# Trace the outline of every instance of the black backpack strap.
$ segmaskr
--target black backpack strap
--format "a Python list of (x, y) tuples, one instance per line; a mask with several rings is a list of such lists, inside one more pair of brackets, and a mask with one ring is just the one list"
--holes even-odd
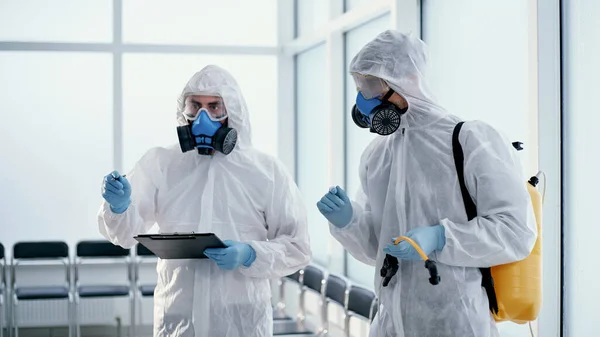
[(467, 215), (469, 221), (476, 217), (477, 215), (476, 205), (474, 203), (469, 193), (464, 180), (464, 156), (462, 147), (459, 141), (459, 134), (461, 129), (464, 122), (460, 122), (455, 126), (452, 139), (453, 147), (453, 151), (454, 159), (461, 191)]
[[(476, 206), (469, 193), (464, 180), (464, 155), (462, 147), (459, 141), (459, 134), (464, 122), (459, 122), (455, 127), (453, 133), (452, 140), (453, 154), (460, 187), (465, 208), (469, 222), (477, 216)], [(494, 281), (492, 277), (490, 268), (479, 268), (482, 275), (482, 286), (486, 291), (488, 297), (490, 310), (494, 313), (498, 314), (498, 307), (497, 300), (494, 288)]]

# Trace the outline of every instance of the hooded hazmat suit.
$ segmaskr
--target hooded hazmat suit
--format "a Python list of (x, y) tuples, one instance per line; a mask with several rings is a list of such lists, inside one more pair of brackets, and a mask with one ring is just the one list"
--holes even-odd
[(196, 151), (182, 152), (177, 144), (165, 148), (159, 147), (151, 149), (143, 156), (127, 176), (132, 187), (131, 204), (123, 214), (114, 214), (106, 202), (102, 203), (98, 216), (99, 229), (102, 235), (116, 245), (129, 248), (135, 245), (134, 235), (148, 232), (156, 222), (161, 232), (213, 232), (224, 240), (234, 240), (249, 243), (256, 253), (256, 259), (248, 268), (243, 266), (233, 271), (222, 270), (211, 260), (159, 260), (156, 268), (158, 276), (154, 297), (154, 336), (203, 337), (261, 337), (272, 336), (272, 319), (270, 279), (290, 274), (307, 265), (311, 257), (307, 227), (306, 211), (299, 191), (292, 178), (278, 160), (253, 148), (251, 144), (250, 122), (245, 102), (237, 83), (229, 73), (217, 66), (207, 66), (190, 79), (178, 100), (177, 119), (180, 125), (187, 123), (182, 114), (186, 97), (193, 94), (212, 93), (222, 96), (228, 115), (228, 126), (238, 130), (238, 141), (235, 149), (228, 155), (217, 152), (212, 156), (199, 155)]
[(513, 262), (525, 258), (531, 252), (537, 236), (533, 211), (520, 165), (511, 144), (489, 125), (478, 121), (464, 123), (459, 139), (464, 151), (464, 175), (467, 187), (477, 207), (478, 217), (468, 222), (452, 154), (452, 131), (460, 119), (449, 114), (435, 102), (427, 87), (425, 78), (427, 58), (424, 43), (419, 39), (393, 31), (385, 31), (370, 42), (355, 56), (350, 65), (350, 72), (374, 76), (384, 80), (396, 92), (405, 98), (409, 106), (402, 118), (400, 128), (391, 136), (377, 136), (362, 154), (359, 171), (361, 188), (352, 204), (353, 216), (350, 224), (340, 229), (330, 224), (330, 232), (357, 259), (375, 267), (375, 289), (380, 289), (380, 271), (385, 255), (382, 250), (395, 238), (419, 226), (443, 225), (447, 242), (444, 248), (430, 255), (431, 259), (437, 261), (441, 283), (431, 286), (423, 261), (400, 260), (398, 273), (380, 295), (381, 307), (372, 325), (371, 336), (422, 337), (482, 337), (499, 336), (489, 309), (487, 295), (481, 284), (481, 274), (478, 268)]

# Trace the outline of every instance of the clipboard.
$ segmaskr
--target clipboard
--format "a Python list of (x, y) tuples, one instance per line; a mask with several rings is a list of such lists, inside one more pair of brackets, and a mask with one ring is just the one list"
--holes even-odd
[(225, 248), (227, 247), (215, 233), (191, 233), (154, 234), (141, 234), (134, 237), (137, 241), (161, 259), (208, 259), (204, 254), (205, 248)]

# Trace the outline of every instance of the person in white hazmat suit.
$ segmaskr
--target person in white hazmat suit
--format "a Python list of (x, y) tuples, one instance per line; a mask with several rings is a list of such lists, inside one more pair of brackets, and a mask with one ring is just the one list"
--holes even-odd
[[(426, 76), (427, 56), (424, 43), (416, 37), (389, 30), (379, 34), (352, 59), (349, 71), (353, 75), (358, 91), (353, 117), (356, 124), (379, 134), (367, 147), (362, 155), (359, 171), (361, 187), (355, 202), (351, 202), (340, 186), (331, 188), (316, 205), (329, 221), (331, 234), (357, 259), (375, 267), (375, 289), (379, 289), (381, 306), (372, 324), (370, 336), (439, 337), (487, 337), (499, 335), (488, 305), (488, 299), (482, 284), (481, 268), (517, 261), (529, 256), (537, 237), (533, 210), (515, 150), (504, 137), (492, 127), (480, 121), (472, 121), (464, 123), (459, 139), (464, 151), (464, 175), (467, 187), (477, 207), (478, 216), (468, 222), (453, 158), (452, 133), (460, 119), (447, 113), (434, 99), (427, 87)], [(393, 240), (400, 236), (407, 236), (415, 241), (436, 264), (442, 281), (437, 285), (430, 285), (423, 260), (406, 240), (394, 246)], [(399, 260), (399, 269), (387, 287), (381, 287), (380, 269), (387, 253)]]
[[(138, 162), (126, 178), (115, 171), (105, 177), (103, 192), (104, 201), (99, 211), (98, 222), (100, 233), (114, 244), (127, 248), (135, 246), (135, 235), (147, 233), (155, 223), (162, 233), (185, 232), (205, 233), (214, 232), (229, 248), (205, 250), (208, 259), (186, 260), (159, 260), (156, 268), (158, 276), (154, 296), (154, 336), (201, 337), (260, 337), (273, 336), (270, 280), (291, 274), (307, 265), (311, 258), (305, 207), (298, 189), (289, 173), (278, 160), (252, 147), (250, 121), (244, 98), (236, 81), (228, 72), (218, 66), (206, 66), (189, 80), (178, 101), (177, 117), (180, 145), (151, 148)], [(183, 136), (187, 131), (193, 134), (196, 143), (188, 146), (192, 140)]]

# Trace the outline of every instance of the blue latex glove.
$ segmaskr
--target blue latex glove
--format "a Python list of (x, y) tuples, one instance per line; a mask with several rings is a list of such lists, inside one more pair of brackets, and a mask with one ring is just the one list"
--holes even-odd
[(117, 171), (113, 171), (113, 172), (105, 176), (103, 183), (102, 196), (110, 206), (112, 213), (121, 214), (127, 210), (131, 202), (131, 185), (125, 177), (120, 175)]
[[(425, 254), (429, 256), (432, 252), (442, 250), (446, 243), (445, 230), (443, 226), (439, 225), (433, 226), (425, 226), (416, 228), (403, 235), (409, 237), (419, 245)], [(391, 255), (399, 259), (410, 260), (422, 260), (421, 256), (420, 256), (411, 244), (405, 241), (401, 241), (397, 246), (392, 243), (396, 240), (394, 238), (391, 243), (386, 246), (383, 250), (384, 253)]]
[(352, 204), (345, 191), (341, 187), (337, 186), (331, 188), (327, 194), (325, 194), (317, 204), (319, 210), (331, 224), (339, 228), (342, 228), (346, 226), (351, 222), (353, 214)]
[(256, 258), (256, 254), (253, 248), (248, 244), (236, 241), (228, 240), (222, 241), (228, 248), (211, 248), (205, 249), (204, 254), (218, 265), (221, 269), (230, 270), (236, 269), (242, 265), (248, 267), (253, 263)]

